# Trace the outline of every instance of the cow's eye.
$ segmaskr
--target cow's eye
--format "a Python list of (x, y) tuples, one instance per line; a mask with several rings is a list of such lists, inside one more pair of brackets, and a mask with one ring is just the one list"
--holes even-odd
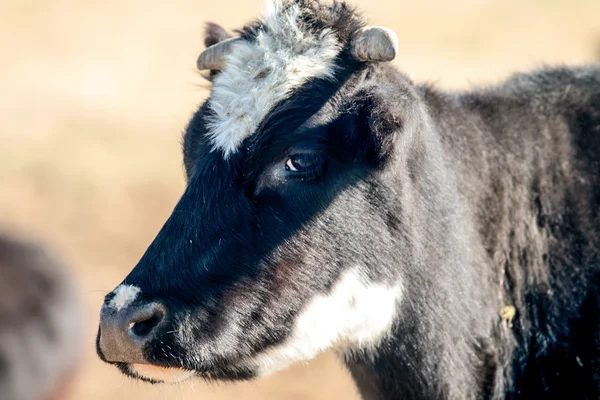
[(320, 156), (314, 153), (296, 153), (288, 157), (285, 163), (285, 167), (286, 175), (292, 177), (297, 177), (305, 179), (315, 177), (320, 174), (322, 167), (322, 162)]

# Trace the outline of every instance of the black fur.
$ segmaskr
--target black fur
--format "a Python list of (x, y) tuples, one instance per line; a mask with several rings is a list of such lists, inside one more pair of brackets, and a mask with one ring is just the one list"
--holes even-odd
[[(145, 350), (149, 363), (193, 369), (206, 378), (247, 379), (256, 374), (244, 361), (287, 339), (302, 308), (316, 295), (327, 293), (346, 269), (358, 264), (372, 283), (402, 282), (403, 294), (391, 333), (375, 347), (345, 349), (343, 357), (365, 399), (597, 399), (600, 395), (600, 214), (600, 66), (548, 68), (514, 76), (501, 85), (463, 93), (445, 93), (416, 84), (388, 64), (360, 64), (350, 58), (347, 47), (335, 61), (339, 67), (333, 80), (313, 80), (270, 111), (256, 132), (244, 141), (239, 152), (225, 160), (219, 151), (211, 151), (205, 120), (210, 111), (210, 98), (200, 107), (185, 131), (183, 150), (189, 185), (160, 233), (125, 282), (142, 288), (138, 302), (159, 301), (169, 309), (169, 324)], [(306, 29), (334, 28), (344, 44), (363, 23), (344, 2), (330, 8), (313, 1), (304, 0)], [(282, 174), (286, 160), (300, 149), (320, 156), (324, 166), (311, 179), (297, 180)], [(241, 31), (248, 41), (264, 26), (255, 23)], [(168, 343), (174, 356), (165, 358), (160, 343)], [(174, 328), (184, 334), (168, 335)]]

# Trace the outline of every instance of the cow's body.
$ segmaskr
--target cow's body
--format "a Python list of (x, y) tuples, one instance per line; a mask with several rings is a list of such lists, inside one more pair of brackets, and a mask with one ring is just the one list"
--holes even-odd
[[(457, 252), (458, 268), (440, 281), (450, 286), (448, 293), (423, 285), (415, 285), (415, 292), (407, 296), (415, 302), (406, 306), (408, 315), (429, 316), (411, 326), (410, 333), (397, 332), (398, 341), (391, 348), (404, 349), (411, 343), (420, 343), (419, 352), (404, 354), (398, 365), (381, 362), (379, 367), (354, 360), (347, 364), (367, 394), (381, 389), (370, 387), (382, 377), (388, 378), (381, 386), (399, 390), (392, 396), (365, 395), (370, 398), (421, 398), (447, 397), (449, 387), (460, 388), (461, 375), (453, 366), (473, 357), (472, 365), (482, 367), (477, 384), (481, 398), (597, 398), (600, 394), (598, 376), (600, 357), (600, 315), (598, 291), (600, 264), (600, 65), (577, 68), (551, 68), (516, 76), (497, 86), (466, 93), (443, 93), (426, 86), (418, 88), (432, 119), (432, 139), (424, 141), (425, 153), (445, 163), (435, 169), (428, 166), (414, 174), (421, 179), (432, 171), (444, 182), (451, 182), (434, 196), (427, 189), (413, 211), (417, 218), (427, 213), (429, 198), (437, 199), (463, 217), (442, 228), (444, 239), (437, 238), (430, 243), (434, 249), (447, 242), (447, 249), (426, 251), (439, 259), (422, 266), (445, 264), (448, 253)], [(490, 334), (477, 335), (473, 329), (483, 321), (493, 321)], [(443, 348), (458, 353), (462, 344), (462, 354), (454, 354), (441, 369)], [(436, 231), (440, 224), (433, 218), (422, 223)], [(445, 381), (449, 385), (431, 388), (415, 386), (415, 381), (427, 386)], [(430, 365), (421, 353), (424, 349), (432, 350)], [(423, 339), (432, 335), (432, 345), (422, 346)], [(430, 377), (400, 378), (430, 372)], [(462, 392), (455, 398), (471, 398)], [(440, 381), (440, 373), (449, 375)]]
[(456, 399), (557, 398), (567, 393), (574, 399), (591, 399), (600, 396), (600, 323), (598, 294), (600, 271), (600, 66), (548, 69), (516, 76), (499, 86), (468, 93), (448, 94), (415, 84), (386, 62), (394, 50), (394, 38), (386, 29), (369, 28), (343, 3), (328, 7), (310, 0), (287, 0), (270, 8), (263, 21), (243, 28), (240, 39), (227, 39), (227, 33), (212, 26), (207, 43), (218, 43), (199, 59), (198, 66), (212, 69), (212, 95), (191, 120), (184, 138), (184, 159), (189, 180), (185, 194), (140, 263), (107, 300), (103, 310), (98, 346), (101, 358), (117, 364), (125, 374), (152, 381), (163, 381), (147, 365), (184, 369), (173, 381), (195, 375), (213, 379), (247, 379), (277, 371), (296, 361), (309, 359), (325, 349), (335, 349), (345, 360), (365, 399)]

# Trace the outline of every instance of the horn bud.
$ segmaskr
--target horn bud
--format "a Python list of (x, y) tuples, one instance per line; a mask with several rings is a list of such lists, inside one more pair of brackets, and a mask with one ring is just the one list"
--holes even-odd
[(398, 38), (394, 31), (386, 27), (374, 26), (369, 26), (359, 29), (354, 35), (351, 42), (351, 53), (354, 58), (361, 62), (367, 62), (392, 61), (396, 56), (398, 52)]
[(205, 49), (199, 56), (197, 60), (197, 70), (215, 70), (220, 71), (224, 69), (226, 56), (231, 52), (233, 45), (241, 39), (238, 37), (233, 37), (215, 44)]

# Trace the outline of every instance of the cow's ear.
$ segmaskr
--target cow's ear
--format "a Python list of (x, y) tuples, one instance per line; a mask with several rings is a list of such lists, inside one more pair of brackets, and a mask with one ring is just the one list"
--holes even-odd
[[(232, 34), (229, 33), (226, 29), (219, 25), (215, 23), (210, 22), (206, 24), (204, 35), (204, 44), (206, 48), (208, 48), (214, 45), (232, 38)], [(218, 74), (219, 70), (215, 69), (210, 69), (208, 75), (204, 75), (207, 79), (212, 81), (214, 77)]]
[(392, 155), (395, 147), (394, 142), (403, 124), (402, 117), (395, 107), (386, 100), (385, 96), (381, 96), (376, 93), (365, 93), (358, 117), (359, 134), (362, 145), (362, 156), (368, 163), (376, 166), (384, 164)]

